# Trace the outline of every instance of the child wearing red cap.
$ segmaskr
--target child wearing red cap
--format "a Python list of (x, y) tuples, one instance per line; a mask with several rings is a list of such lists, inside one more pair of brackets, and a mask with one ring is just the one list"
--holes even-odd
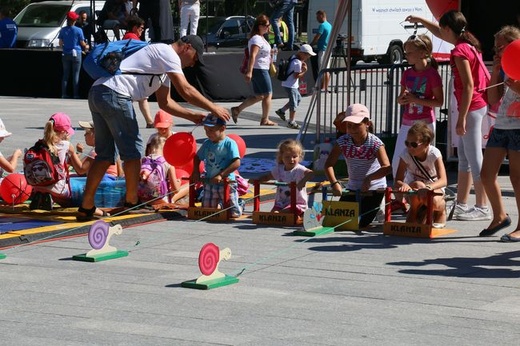
[(172, 132), (173, 122), (173, 116), (170, 114), (160, 109), (156, 114), (154, 120), (153, 126), (156, 128), (157, 132), (153, 134), (149, 137), (145, 151), (145, 155), (149, 155), (149, 145), (155, 137), (162, 137), (167, 139), (176, 132)]

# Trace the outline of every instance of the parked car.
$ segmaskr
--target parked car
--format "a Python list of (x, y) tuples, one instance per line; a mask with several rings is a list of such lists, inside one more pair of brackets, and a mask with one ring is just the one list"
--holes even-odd
[[(104, 1), (73, 1), (67, 0), (65, 1), (47, 1), (30, 4), (23, 9), (14, 19), (18, 26), (18, 32), (16, 48), (54, 48), (59, 47), (59, 43), (58, 34), (62, 27), (66, 26), (66, 16), (69, 11), (74, 11), (79, 14), (82, 11), (86, 11), (90, 22), (92, 19), (92, 12), (90, 7), (91, 3), (95, 6), (94, 11), (100, 11), (104, 5)], [(106, 33), (110, 36), (112, 31)]]
[[(246, 47), (248, 40), (248, 35), (254, 23), (255, 18), (251, 16), (210, 17), (207, 18), (203, 16), (199, 20), (198, 35), (201, 36), (205, 44), (209, 47), (214, 47), (218, 48), (225, 47)], [(206, 27), (208, 28), (207, 33), (206, 32)]]

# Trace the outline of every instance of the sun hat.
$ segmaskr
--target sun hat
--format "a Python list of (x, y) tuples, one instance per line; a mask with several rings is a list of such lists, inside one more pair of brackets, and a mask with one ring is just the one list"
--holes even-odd
[(305, 53), (306, 53), (312, 56), (315, 56), (316, 54), (313, 50), (311, 46), (308, 44), (304, 44), (300, 47), (299, 51)]
[(94, 124), (93, 121), (79, 121), (79, 126), (84, 129), (92, 129), (94, 128)]
[(223, 120), (212, 114), (209, 114), (204, 118), (203, 123), (204, 126), (213, 127), (217, 125), (226, 125), (226, 122)]
[(61, 131), (66, 131), (71, 137), (74, 133), (69, 116), (67, 114), (59, 112), (54, 114), (50, 117), (49, 121), (53, 121), (54, 125), (54, 130), (58, 132)]
[(173, 119), (172, 115), (162, 110), (160, 110), (155, 114), (154, 123), (154, 127), (157, 128), (167, 128), (173, 125)]
[(0, 118), (0, 137), (4, 138), (12, 135), (12, 133), (8, 132), (6, 129), (4, 124), (2, 120)]
[(368, 108), (362, 104), (351, 104), (353, 105), (349, 105), (345, 111), (346, 115), (344, 119), (343, 118), (343, 122), (349, 122), (358, 124), (362, 122), (366, 118), (370, 119), (370, 114)]

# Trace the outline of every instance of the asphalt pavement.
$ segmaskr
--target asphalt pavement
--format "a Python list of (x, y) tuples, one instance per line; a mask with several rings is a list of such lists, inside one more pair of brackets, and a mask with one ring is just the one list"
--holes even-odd
[[(366, 233), (336, 232), (310, 238), (291, 235), (295, 228), (260, 226), (246, 219), (227, 223), (209, 223), (204, 221), (172, 220), (134, 226), (111, 238), (111, 245), (130, 252), (127, 257), (96, 263), (74, 261), (71, 257), (91, 249), (85, 236), (50, 241), (0, 250), (7, 258), (0, 260), (0, 308), (1, 344), (7, 345), (382, 345), (518, 345), (520, 330), (515, 324), (520, 320), (520, 244), (499, 242), (499, 236), (515, 227), (510, 227), (493, 237), (479, 238), (478, 233), (488, 225), (487, 221), (449, 221), (447, 227), (457, 231), (439, 238), (429, 239), (384, 236), (379, 226)], [(0, 97), (0, 117), (13, 135), (1, 143), (1, 152), (7, 156), (16, 148), (27, 148), (43, 135), (43, 126), (52, 113), (60, 111), (69, 114), (74, 123), (90, 119), (86, 100), (41, 99)], [(277, 143), (284, 138), (296, 136), (297, 131), (283, 127), (259, 127), (260, 105), (255, 105), (242, 114), (237, 125), (229, 124), (228, 130), (246, 139), (248, 158), (274, 158)], [(231, 250), (232, 256), (219, 264), (219, 271), (239, 278), (239, 283), (209, 290), (182, 288), (180, 283), (200, 277), (198, 258), (202, 246), (210, 242)], [(515, 226), (519, 216), (507, 172), (498, 177), (504, 191), (504, 204)], [(176, 131), (192, 131), (200, 144), (204, 137), (203, 129), (176, 117), (175, 126)], [(286, 100), (273, 100), (272, 119), (280, 122), (274, 112)], [(140, 118), (143, 136), (147, 138), (154, 130), (145, 128), (144, 118)], [(297, 119), (302, 119), (310, 99), (306, 97)], [(450, 172), (450, 186), (455, 189), (456, 172)], [(72, 142), (84, 141), (79, 129)], [(306, 136), (306, 148), (312, 150), (311, 136)], [(224, 103), (228, 108), (238, 103)]]

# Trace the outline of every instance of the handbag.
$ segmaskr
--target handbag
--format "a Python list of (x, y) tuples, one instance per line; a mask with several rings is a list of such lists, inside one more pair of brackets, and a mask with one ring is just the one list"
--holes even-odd
[(277, 75), (277, 70), (276, 65), (272, 62), (271, 61), (269, 69), (269, 73), (271, 77), (276, 77)]
[(239, 66), (239, 70), (242, 74), (246, 74), (248, 69), (249, 61), (249, 48), (245, 46), (243, 59), (240, 68)]

